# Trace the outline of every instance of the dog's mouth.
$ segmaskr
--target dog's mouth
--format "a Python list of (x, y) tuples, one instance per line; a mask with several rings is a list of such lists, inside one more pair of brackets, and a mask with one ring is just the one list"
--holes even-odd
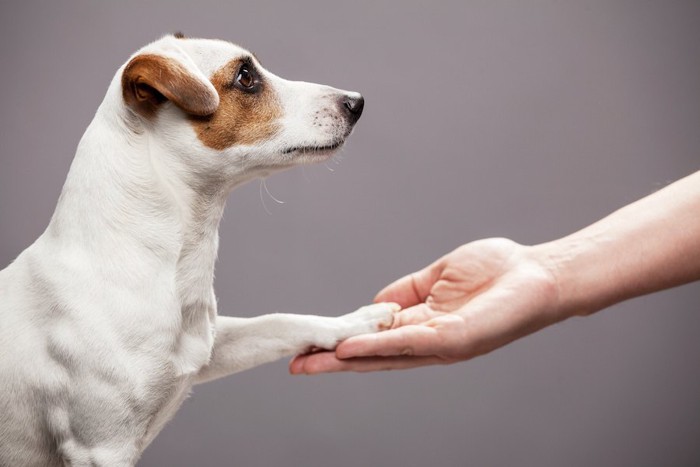
[(295, 146), (287, 148), (282, 150), (282, 154), (289, 154), (297, 152), (305, 155), (310, 154), (326, 154), (335, 150), (342, 146), (345, 140), (337, 140), (337, 141), (324, 145), (315, 145)]

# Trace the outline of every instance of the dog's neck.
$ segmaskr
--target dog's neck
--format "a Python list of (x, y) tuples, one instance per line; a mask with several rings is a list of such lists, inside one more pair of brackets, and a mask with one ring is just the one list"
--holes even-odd
[(182, 373), (194, 371), (208, 360), (212, 341), (211, 328), (216, 312), (216, 303), (213, 291), (213, 274), (218, 248), (218, 228), (227, 196), (232, 184), (217, 186), (209, 180), (206, 190), (197, 191), (196, 186), (204, 186), (191, 177), (187, 183), (176, 167), (168, 167), (159, 151), (165, 150), (147, 132), (135, 133), (124, 128), (119, 120), (104, 117), (105, 112), (99, 111), (81, 140), (53, 217), (45, 235), (53, 245), (82, 252), (92, 262), (91, 267), (121, 289), (135, 289), (160, 278), (152, 287), (165, 287), (175, 293), (170, 307), (174, 313), (181, 313), (180, 334), (174, 343), (174, 354)]
[(218, 228), (229, 190), (228, 186), (207, 186), (208, 190), (196, 191), (197, 180), (184, 181), (177, 167), (170, 167), (160, 155), (164, 150), (148, 133), (131, 134), (98, 113), (80, 142), (48, 231), (51, 235), (60, 236), (68, 242), (75, 241), (87, 249), (96, 248), (116, 255), (137, 253), (142, 258), (171, 264), (186, 262), (195, 250), (208, 246), (209, 254), (197, 254), (202, 269), (211, 270), (216, 253)]

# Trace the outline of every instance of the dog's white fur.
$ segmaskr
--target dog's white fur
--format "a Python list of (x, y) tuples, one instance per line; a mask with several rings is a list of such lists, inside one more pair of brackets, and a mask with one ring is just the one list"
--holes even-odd
[[(132, 465), (180, 405), (193, 384), (214, 379), (314, 347), (330, 349), (345, 338), (391, 326), (394, 304), (371, 305), (339, 318), (277, 314), (248, 319), (218, 316), (212, 275), (218, 246), (218, 226), (228, 192), (242, 183), (297, 164), (325, 160), (331, 151), (288, 150), (295, 147), (324, 146), (346, 139), (353, 126), (339, 118), (338, 96), (354, 94), (315, 84), (286, 81), (266, 71), (253, 59), (267, 86), (274, 88), (281, 111), (275, 135), (251, 145), (234, 145), (218, 151), (201, 143), (185, 111), (166, 101), (152, 118), (141, 116), (125, 103), (121, 79), (125, 66), (118, 70), (98, 111), (80, 143), (52, 219), (45, 233), (0, 274), (0, 466), (106, 465), (111, 466)], [(209, 78), (231, 60), (249, 53), (239, 47), (223, 41), (167, 37), (148, 45), (135, 54), (159, 55), (175, 61), (217, 97)]]

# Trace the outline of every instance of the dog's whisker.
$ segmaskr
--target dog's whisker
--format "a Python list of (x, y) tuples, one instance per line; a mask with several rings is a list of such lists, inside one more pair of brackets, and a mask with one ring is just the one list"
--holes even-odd
[(285, 204), (285, 202), (276, 198), (276, 197), (271, 194), (267, 186), (265, 179), (261, 179), (259, 186), (259, 193), (262, 205), (264, 209), (269, 216), (273, 214), (268, 208), (265, 202), (263, 193), (263, 189), (268, 196), (275, 202), (278, 204)]
[(264, 180), (260, 179), (259, 190), (259, 194), (262, 205), (265, 211), (268, 215), (272, 215), (272, 213), (267, 207), (264, 200), (263, 193), (263, 184)]
[(274, 200), (272, 201), (274, 201), (279, 204), (285, 204), (285, 202), (278, 199), (271, 194), (267, 186), (266, 181), (264, 178), (262, 181), (262, 184), (268, 196)]

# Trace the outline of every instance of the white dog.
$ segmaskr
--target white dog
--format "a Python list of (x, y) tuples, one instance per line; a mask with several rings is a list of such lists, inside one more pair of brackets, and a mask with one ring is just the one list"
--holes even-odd
[(338, 318), (279, 314), (247, 319), (218, 316), (212, 276), (218, 247), (218, 227), (228, 193), (240, 184), (295, 165), (325, 160), (345, 141), (364, 108), (361, 95), (311, 83), (286, 81), (266, 71), (252, 54), (237, 46), (223, 41), (167, 36), (139, 50), (116, 74), (99, 109), (81, 140), (51, 222), (43, 235), (0, 274), (0, 466), (111, 465), (133, 465), (150, 442), (173, 415), (194, 385), (316, 347), (332, 350), (344, 338), (390, 327), (397, 304), (377, 304)]

